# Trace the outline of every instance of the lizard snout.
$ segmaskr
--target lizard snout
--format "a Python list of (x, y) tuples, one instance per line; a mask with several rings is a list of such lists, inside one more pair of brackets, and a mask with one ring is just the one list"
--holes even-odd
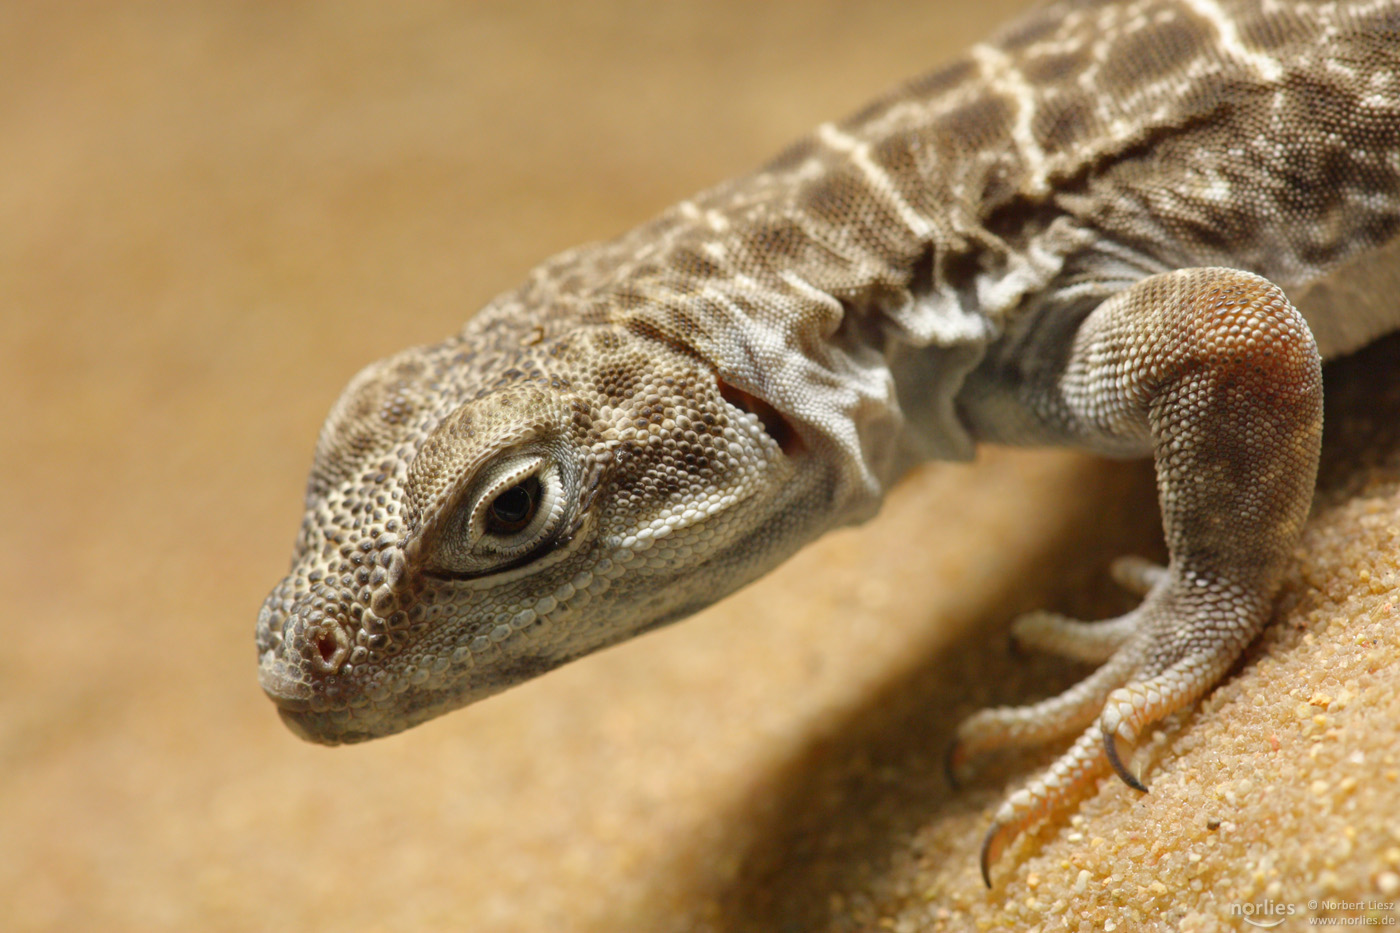
[(265, 602), (259, 614), (257, 629), (257, 642), (259, 650), (259, 680), (264, 693), (277, 704), (280, 710), (298, 712), (309, 710), (313, 693), (308, 676), (311, 661), (305, 656), (308, 640), (304, 636), (305, 626), (296, 613), (284, 611), (277, 593), (272, 593)]

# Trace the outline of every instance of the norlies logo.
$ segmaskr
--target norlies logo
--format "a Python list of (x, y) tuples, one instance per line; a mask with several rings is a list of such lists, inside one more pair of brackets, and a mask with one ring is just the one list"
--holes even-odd
[(1282, 924), (1287, 918), (1296, 914), (1299, 906), (1291, 903), (1282, 903), (1267, 899), (1261, 902), (1237, 903), (1230, 905), (1230, 916), (1242, 918), (1251, 925), (1264, 928), (1270, 928)]

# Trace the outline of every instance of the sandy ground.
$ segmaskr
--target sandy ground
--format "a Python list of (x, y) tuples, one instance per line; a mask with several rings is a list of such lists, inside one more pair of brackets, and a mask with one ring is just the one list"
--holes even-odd
[(991, 894), (976, 879), (975, 849), (991, 807), (1047, 757), (996, 759), (961, 793), (944, 785), (938, 761), (956, 720), (984, 703), (1025, 701), (1063, 687), (1084, 672), (1006, 652), (1004, 630), (1016, 612), (1040, 606), (1100, 616), (1126, 607), (1103, 573), (1117, 552), (1160, 554), (1150, 470), (1059, 453), (987, 452), (975, 467), (930, 466), (899, 489), (878, 521), (820, 542), (763, 582), (695, 618), (398, 737), (333, 751), (294, 740), (257, 689), (251, 627), (261, 598), (286, 566), (315, 430), (342, 383), (363, 363), (409, 344), (437, 339), (552, 251), (620, 231), (698, 188), (751, 166), (815, 123), (952, 54), (1022, 4), (696, 3), (677, 4), (7, 4), (0, 7), (0, 375), (6, 442), (0, 465), (0, 590), (6, 597), (0, 658), (0, 912), (5, 930), (137, 931), (248, 930), (756, 931), (978, 929), (1242, 929), (1231, 907), (1266, 904), (1294, 910), (1283, 929), (1305, 928), (1309, 901), (1400, 901), (1400, 639), (1394, 622), (1400, 535), (1400, 348), (1392, 341), (1335, 374), (1324, 488), (1276, 625), (1229, 682), (1138, 750), (1150, 795), (1107, 782), (1074, 819), (1044, 826), (1007, 852)]

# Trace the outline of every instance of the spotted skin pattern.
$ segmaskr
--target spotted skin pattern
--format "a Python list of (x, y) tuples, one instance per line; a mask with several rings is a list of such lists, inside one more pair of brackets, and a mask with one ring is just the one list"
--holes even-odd
[(1285, 2), (1281, 0), (1067, 0), (1046, 5), (948, 67), (906, 84), (844, 121), (825, 124), (758, 171), (695, 196), (624, 236), (555, 256), (442, 343), (407, 350), (362, 370), (334, 406), (319, 439), (291, 570), (266, 600), (256, 626), (262, 686), (298, 735), (331, 745), (395, 733), (603, 647), (687, 615), (758, 577), (826, 530), (871, 517), (892, 482), (919, 460), (970, 458), (977, 442), (1071, 445), (1113, 456), (1154, 457), (1170, 566), (1121, 565), (1119, 574), (1145, 597), (1127, 616), (1093, 624), (1037, 613), (1016, 623), (1023, 643), (1103, 666), (1060, 696), (1027, 706), (983, 711), (963, 723), (949, 761), (954, 775), (987, 750), (1079, 735), (1067, 752), (996, 811), (981, 854), (984, 879), (996, 857), (1026, 825), (1068, 809), (1110, 771), (1142, 790), (1126, 754), (1147, 727), (1209, 691), (1267, 622), (1280, 578), (1310, 505), (1321, 431), (1321, 360), (1349, 352), (1400, 326), (1400, 0)]

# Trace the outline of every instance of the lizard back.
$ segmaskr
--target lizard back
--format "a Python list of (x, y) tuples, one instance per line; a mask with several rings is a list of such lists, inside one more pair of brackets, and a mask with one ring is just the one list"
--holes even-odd
[[(723, 376), (848, 452), (872, 495), (914, 457), (966, 457), (973, 446), (952, 401), (966, 376), (996, 341), (1017, 358), (1026, 341), (1061, 339), (1095, 303), (1142, 277), (1172, 268), (1218, 265), (1251, 270), (1284, 286), (1310, 322), (1326, 358), (1349, 351), (1400, 325), (1400, 311), (1373, 298), (1400, 290), (1400, 5), (1393, 0), (1324, 4), (1146, 0), (1127, 4), (1076, 0), (1047, 4), (956, 63), (900, 87), (843, 121), (824, 125), (758, 171), (683, 202), (627, 235), (563, 254), (541, 266), (523, 287), (494, 301), (463, 333), (472, 342), (530, 329), (542, 338), (591, 325), (619, 326), (686, 348), (717, 365)], [(867, 514), (869, 496), (852, 492), (852, 517)], [(905, 418), (916, 428), (901, 446)]]

